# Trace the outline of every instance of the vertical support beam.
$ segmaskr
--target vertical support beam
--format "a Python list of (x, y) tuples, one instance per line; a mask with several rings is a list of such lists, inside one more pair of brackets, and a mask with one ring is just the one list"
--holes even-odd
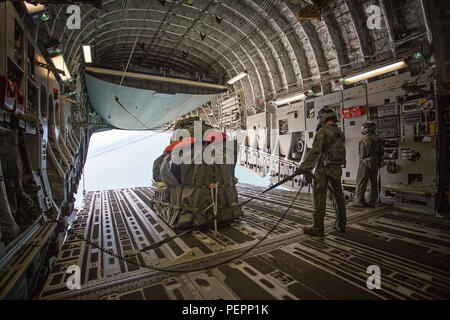
[(382, 11), (386, 27), (390, 45), (390, 48), (394, 58), (395, 56), (396, 58), (395, 36), (392, 27), (390, 23), (389, 13), (387, 9), (385, 4), (385, 0), (379, 0), (380, 7)]
[[(361, 62), (365, 63), (365, 57), (371, 55), (370, 45), (369, 43), (367, 26), (363, 24), (360, 20), (361, 13), (358, 13), (351, 0), (344, 0), (345, 7), (349, 12), (350, 19), (354, 27), (359, 44), (360, 48), (361, 58)], [(366, 32), (363, 31), (366, 30)]]
[(331, 15), (325, 15), (323, 18), (323, 22), (332, 43), (336, 58), (339, 69), (339, 73), (341, 71), (341, 67), (340, 66), (345, 64), (347, 63), (347, 59), (342, 49), (344, 46), (343, 42), (339, 34), (339, 28), (330, 16)]
[(431, 34), (434, 57), (436, 65), (436, 87), (438, 123), (437, 130), (438, 135), (437, 162), (437, 173), (438, 193), (436, 206), (439, 213), (448, 213), (450, 205), (449, 201), (450, 185), (450, 178), (449, 174), (450, 164), (450, 154), (449, 150), (450, 138), (450, 46), (450, 35), (447, 29), (448, 22), (448, 18), (445, 12), (450, 12), (450, 2), (446, 1), (441, 1), (423, 0), (423, 7), (425, 23), (428, 24), (427, 28)]
[(213, 126), (213, 125), (209, 116), (206, 112), (202, 104), (201, 108), (205, 116), (208, 121), (209, 125)]
[(212, 101), (207, 104), (207, 105), (209, 108), (217, 128), (221, 129), (220, 125), (214, 113), (214, 111), (212, 105)]
[(311, 22), (307, 20), (299, 20), (299, 24), (301, 25), (302, 29), (308, 40), (309, 45), (314, 58), (314, 60), (318, 69), (316, 74), (317, 80), (314, 74), (312, 76), (314, 82), (319, 82), (321, 79), (321, 73), (327, 69), (323, 52), (323, 48), (319, 38), (315, 29)]

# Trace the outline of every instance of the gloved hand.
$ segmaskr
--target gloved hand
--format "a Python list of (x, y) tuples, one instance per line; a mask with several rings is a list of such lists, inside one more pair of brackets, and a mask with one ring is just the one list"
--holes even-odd
[(310, 173), (308, 170), (300, 169), (302, 168), (298, 167), (295, 172), (297, 175), (302, 175)]
[(305, 174), (304, 173), (303, 178), (307, 185), (313, 184), (312, 183), (312, 174)]
[(298, 175), (303, 175), (304, 180), (309, 184), (312, 183), (313, 175), (310, 171), (302, 169), (300, 167), (296, 169), (295, 173)]

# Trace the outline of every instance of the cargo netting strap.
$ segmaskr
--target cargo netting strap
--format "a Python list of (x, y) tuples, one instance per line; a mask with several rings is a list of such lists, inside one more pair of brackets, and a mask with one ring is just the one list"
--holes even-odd
[[(277, 221), (267, 233), (254, 244), (242, 252), (237, 254), (234, 256), (223, 261), (215, 263), (209, 266), (190, 269), (177, 269), (176, 266), (169, 268), (164, 268), (157, 265), (149, 265), (145, 263), (141, 263), (134, 259), (128, 259), (131, 257), (145, 251), (154, 250), (169, 242), (174, 240), (192, 231), (190, 230), (184, 232), (165, 239), (152, 245), (137, 251), (130, 255), (122, 256), (109, 249), (107, 249), (90, 240), (85, 238), (82, 234), (75, 232), (69, 228), (66, 228), (64, 221), (57, 221), (60, 227), (64, 228), (71, 235), (93, 247), (109, 255), (127, 263), (155, 271), (176, 273), (181, 274), (203, 271), (218, 267), (229, 263), (244, 256), (261, 244), (279, 225), (294, 204), (302, 189), (307, 184), (306, 182), (302, 182), (299, 189), (296, 193), (295, 197)], [(297, 169), (295, 173), (277, 183), (256, 196), (251, 198), (240, 204), (241, 206), (249, 202), (258, 196), (277, 187), (299, 175), (306, 175), (313, 178), (311, 173)]]
[[(276, 188), (285, 183), (291, 180), (298, 175), (305, 175), (312, 179), (314, 179), (313, 175), (309, 171), (305, 171), (298, 169), (294, 173), (268, 188), (262, 192), (253, 197), (252, 197), (241, 203), (237, 206), (243, 206), (253, 200), (265, 193)], [(214, 214), (214, 222), (215, 232), (217, 232), (217, 222), (218, 218), (217, 211), (218, 200), (217, 202), (218, 188), (218, 182), (209, 184), (211, 192), (212, 199), (212, 203), (205, 208), (201, 212), (197, 211), (196, 214), (206, 212), (208, 209), (213, 208)], [(189, 230), (184, 232), (165, 239), (150, 246), (142, 249), (136, 252), (143, 252), (156, 249), (163, 245), (192, 231), (193, 230)], [(305, 185), (309, 184), (304, 180), (301, 181), (300, 191)], [(215, 189), (215, 195), (214, 193), (213, 189)]]
[(214, 217), (214, 229), (216, 235), (217, 233), (217, 226), (218, 214), (217, 210), (218, 204), (218, 187), (219, 183), (217, 182), (213, 183), (212, 182), (209, 186), (211, 194), (213, 207)]

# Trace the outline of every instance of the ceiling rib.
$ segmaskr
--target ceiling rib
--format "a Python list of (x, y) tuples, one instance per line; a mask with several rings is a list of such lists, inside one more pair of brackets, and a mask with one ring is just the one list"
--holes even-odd
[[(99, 60), (107, 58), (114, 54), (117, 61), (123, 60), (132, 43), (131, 38), (141, 34), (143, 46), (132, 63), (142, 61), (143, 68), (152, 67), (151, 63), (145, 63), (145, 52), (152, 52), (147, 61), (185, 71), (212, 71), (219, 75), (227, 74), (231, 77), (246, 69), (250, 74), (230, 87), (236, 91), (243, 90), (246, 103), (264, 103), (270, 97), (275, 97), (328, 81), (330, 77), (351, 69), (355, 70), (398, 54), (395, 47), (402, 43), (406, 47), (404, 39), (396, 42), (393, 31), (398, 13), (394, 15), (386, 10), (386, 0), (377, 0), (382, 10), (385, 26), (381, 32), (366, 29), (364, 8), (374, 0), (337, 0), (322, 12), (322, 21), (298, 20), (295, 15), (300, 6), (289, 0), (197, 0), (190, 6), (179, 0), (167, 1), (164, 7), (159, 1), (103, 0), (103, 9), (98, 10), (89, 5), (81, 5), (82, 17), (82, 30), (68, 30), (62, 18), (66, 6), (52, 6), (52, 14), (55, 18), (48, 35), (59, 36), (65, 47), (65, 57), (72, 70), (78, 67), (82, 58), (81, 44), (85, 42), (95, 43)], [(143, 19), (143, 12), (148, 4), (152, 19)], [(427, 32), (423, 28), (414, 30), (414, 35)], [(402, 17), (408, 15), (407, 11), (402, 12)], [(222, 20), (215, 19), (218, 14)], [(206, 35), (201, 40), (200, 34)], [(414, 7), (413, 0), (409, 6)]]

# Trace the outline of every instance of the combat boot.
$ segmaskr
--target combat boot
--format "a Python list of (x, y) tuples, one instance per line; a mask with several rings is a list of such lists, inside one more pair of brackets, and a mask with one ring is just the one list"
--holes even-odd
[(369, 202), (365, 203), (366, 208), (367, 207), (374, 208), (376, 207), (376, 204), (374, 203)]
[(349, 207), (353, 207), (362, 208), (366, 207), (366, 203), (361, 201), (356, 200), (348, 204)]
[(344, 233), (345, 231), (345, 226), (341, 227), (335, 224), (332, 225), (333, 229), (334, 229), (336, 230)]
[(305, 226), (307, 227), (303, 227), (303, 230), (304, 234), (308, 235), (313, 236), (323, 237), (324, 235), (324, 230), (322, 229), (317, 229), (312, 226)]

